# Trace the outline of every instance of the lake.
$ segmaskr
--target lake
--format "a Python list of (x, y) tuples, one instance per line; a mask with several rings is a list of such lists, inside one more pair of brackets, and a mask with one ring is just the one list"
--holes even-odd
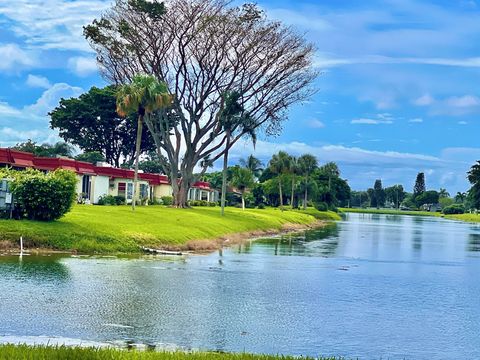
[(146, 257), (136, 258), (49, 256), (0, 257), (0, 342), (57, 342), (92, 344), (123, 344), (127, 342), (149, 344), (168, 349), (191, 349), (299, 355), (333, 355), (364, 359), (480, 359), (480, 226), (437, 218), (363, 214), (347, 214), (345, 220), (329, 227), (300, 234), (260, 240), (207, 255), (192, 255), (181, 258)]

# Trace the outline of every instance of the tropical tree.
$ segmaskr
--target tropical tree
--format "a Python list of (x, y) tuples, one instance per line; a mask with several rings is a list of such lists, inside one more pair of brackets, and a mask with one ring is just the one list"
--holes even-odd
[(75, 159), (79, 161), (82, 161), (90, 163), (95, 164), (99, 162), (103, 162), (106, 160), (102, 153), (101, 153), (97, 151), (93, 151), (89, 152), (85, 152), (76, 156)]
[(472, 207), (476, 209), (480, 209), (480, 161), (477, 161), (477, 163), (471, 167), (467, 177), (469, 181), (472, 185), (471, 189), (469, 190), (468, 197)]
[[(290, 107), (311, 97), (315, 93), (314, 82), (319, 71), (314, 66), (316, 52), (314, 46), (307, 42), (304, 35), (276, 20), (269, 19), (260, 7), (250, 4), (235, 6), (235, 2), (224, 0), (165, 0), (168, 12), (160, 1), (132, 0), (116, 0), (111, 8), (84, 29), (84, 34), (96, 53), (101, 72), (108, 81), (116, 84), (127, 83), (138, 73), (148, 73), (166, 83), (175, 100), (170, 108), (158, 112), (146, 122), (157, 147), (157, 151), (165, 154), (169, 162), (172, 180), (180, 173), (180, 181), (172, 183), (176, 206), (185, 207), (187, 194), (192, 183), (208, 170), (208, 163), (217, 161), (246, 134), (239, 125), (227, 132), (219, 115), (225, 110), (223, 99), (226, 93), (237, 91), (241, 94), (240, 100), (241, 104), (250, 117), (254, 129), (262, 129), (267, 136), (279, 134)], [(204, 164), (199, 173), (193, 174), (200, 164)]]
[[(222, 99), (222, 110), (219, 114), (220, 121), (220, 125), (225, 132), (226, 136), (226, 149), (223, 156), (223, 171), (222, 182), (221, 205), (221, 215), (224, 216), (225, 212), (226, 195), (227, 187), (228, 158), (231, 140), (237, 131), (242, 132), (243, 136), (250, 136), (255, 147), (256, 141), (256, 133), (251, 118), (248, 113), (245, 113), (244, 109), (240, 102), (241, 96), (239, 92), (235, 91), (233, 92), (225, 93)], [(208, 161), (211, 161), (208, 156)]]
[(248, 169), (236, 166), (233, 172), (232, 180), (232, 184), (235, 188), (239, 190), (241, 194), (242, 204), (242, 209), (245, 210), (245, 194), (247, 190), (253, 186), (255, 182), (253, 173)]
[[(137, 124), (136, 149), (135, 157), (132, 208), (135, 211), (136, 199), (136, 191), (138, 179), (139, 161), (141, 149), (141, 145), (144, 119), (149, 117), (154, 111), (170, 106), (172, 98), (168, 91), (166, 84), (158, 81), (153, 76), (140, 74), (133, 77), (132, 82), (122, 86), (118, 89), (117, 96), (117, 111), (120, 116), (126, 116), (129, 114), (136, 113), (138, 117)], [(171, 179), (173, 184), (176, 182), (176, 177)]]
[(12, 148), (19, 151), (27, 152), (32, 153), (36, 156), (41, 157), (56, 157), (61, 156), (68, 157), (72, 157), (73, 152), (73, 148), (68, 144), (64, 142), (58, 142), (52, 145), (52, 144), (45, 143), (40, 145), (30, 139), (25, 142), (17, 144)]
[(256, 179), (259, 179), (263, 171), (263, 164), (260, 159), (257, 158), (252, 155), (250, 155), (245, 159), (240, 159), (239, 162), (241, 166), (250, 170), (254, 175)]
[(413, 191), (413, 197), (414, 199), (418, 196), (426, 191), (425, 178), (425, 176), (423, 172), (419, 173), (418, 172), (416, 179)]
[(280, 207), (283, 211), (283, 201), (282, 182), (284, 175), (290, 171), (291, 165), (290, 166), (291, 160), (291, 156), (287, 153), (283, 151), (279, 151), (278, 154), (273, 155), (269, 163), (269, 167), (272, 173), (276, 174), (279, 179), (278, 183), (279, 189), (280, 203)]
[(464, 192), (457, 192), (454, 199), (456, 203), (458, 203), (463, 204), (465, 201), (467, 197), (467, 194)]
[[(103, 88), (92, 87), (89, 91), (81, 95), (77, 98), (61, 99), (59, 104), (50, 114), (50, 125), (52, 129), (58, 130), (60, 136), (64, 141), (79, 147), (84, 153), (97, 152), (102, 154), (106, 162), (115, 167), (120, 167), (122, 163), (133, 164), (136, 151), (136, 145), (137, 119), (135, 113), (125, 117), (119, 115), (116, 111), (116, 100), (117, 86), (111, 85)], [(144, 129), (142, 136), (141, 150), (142, 154), (155, 150), (155, 144), (148, 129)]]
[(295, 192), (296, 176), (299, 172), (298, 160), (296, 157), (292, 156), (291, 157), (288, 172), (290, 174), (291, 178), (291, 194), (290, 205), (293, 210), (294, 207)]
[(450, 193), (444, 188), (440, 188), (439, 193), (439, 198), (448, 198), (450, 197)]
[(385, 205), (385, 191), (383, 188), (381, 179), (377, 179), (374, 184), (373, 193), (373, 195), (375, 199), (375, 203), (377, 208), (381, 207)]
[(304, 200), (303, 207), (306, 211), (308, 200), (308, 189), (309, 185), (310, 177), (315, 170), (318, 166), (318, 162), (315, 156), (308, 154), (304, 154), (298, 158), (298, 165), (300, 174), (304, 177), (305, 186), (304, 191)]

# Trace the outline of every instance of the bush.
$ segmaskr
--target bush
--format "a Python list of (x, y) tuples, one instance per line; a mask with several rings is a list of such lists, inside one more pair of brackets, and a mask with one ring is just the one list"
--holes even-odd
[(328, 204), (324, 202), (319, 202), (315, 204), (315, 208), (319, 211), (328, 211)]
[(264, 203), (259, 203), (261, 204), (258, 204), (257, 208), (260, 209), (265, 209), (266, 207)]
[(461, 204), (455, 204), (445, 207), (443, 210), (443, 214), (447, 215), (458, 214), (464, 214), (465, 212), (465, 207)]
[(216, 207), (217, 205), (217, 203), (215, 202), (209, 202), (208, 205), (210, 207)]
[(164, 196), (161, 198), (162, 200), (163, 205), (169, 206), (173, 205), (173, 197), (171, 196)]
[(114, 196), (114, 204), (112, 205), (125, 205), (126, 203), (126, 198), (124, 196), (120, 196), (116, 195), (118, 196)]
[(19, 212), (25, 217), (32, 220), (47, 221), (52, 221), (60, 218), (70, 210), (76, 198), (76, 191), (77, 179), (75, 173), (65, 170), (60, 169), (46, 174), (36, 170), (28, 170), (19, 172), (13, 171), (9, 171), (9, 176), (13, 179), (11, 185), (12, 190)]
[(100, 197), (97, 203), (97, 205), (107, 205), (112, 206), (125, 205), (125, 198), (126, 197), (122, 196), (105, 195)]

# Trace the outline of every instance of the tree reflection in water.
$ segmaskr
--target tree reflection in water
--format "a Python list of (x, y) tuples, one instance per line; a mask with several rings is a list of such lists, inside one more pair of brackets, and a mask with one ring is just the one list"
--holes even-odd
[(0, 278), (6, 279), (25, 280), (25, 279), (49, 282), (52, 281), (67, 281), (70, 277), (69, 271), (65, 265), (60, 262), (61, 258), (59, 257), (56, 258), (52, 256), (24, 256), (21, 258), (18, 256), (10, 256), (0, 257)]

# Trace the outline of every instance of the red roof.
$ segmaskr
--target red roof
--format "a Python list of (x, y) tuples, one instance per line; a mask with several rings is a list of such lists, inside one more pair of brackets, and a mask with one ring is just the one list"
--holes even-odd
[[(62, 169), (74, 171), (78, 174), (106, 176), (111, 178), (134, 179), (134, 171), (130, 170), (108, 167), (100, 167), (89, 163), (66, 158), (56, 158), (34, 157), (33, 154), (0, 147), (0, 163), (17, 167), (33, 167), (40, 170), (51, 171), (58, 169)], [(148, 181), (150, 185), (170, 184), (168, 176), (159, 174), (143, 173), (138, 174), (140, 180)], [(207, 190), (211, 190), (209, 182), (196, 182), (193, 187)]]
[(210, 183), (208, 182), (200, 181), (196, 181), (192, 186), (192, 187), (197, 188), (208, 190), (211, 190)]
[(7, 149), (7, 150), (10, 154), (10, 159), (12, 160), (10, 164), (16, 167), (34, 167), (34, 155), (30, 153)]
[(72, 171), (77, 172), (76, 161), (72, 159), (57, 158), (53, 158), (35, 157), (33, 161), (35, 168), (42, 170), (50, 171), (58, 169), (63, 169)]

